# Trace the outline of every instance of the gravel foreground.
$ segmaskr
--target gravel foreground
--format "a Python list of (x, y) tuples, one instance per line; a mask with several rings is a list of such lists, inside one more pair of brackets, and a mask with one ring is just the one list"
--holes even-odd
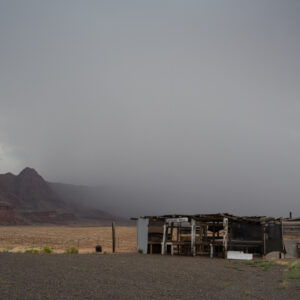
[(285, 267), (280, 265), (275, 265), (267, 271), (262, 268), (250, 266), (241, 261), (230, 261), (222, 259), (212, 259), (200, 257), (189, 257), (131, 254), (83, 254), (79, 255), (61, 254), (38, 254), (0, 253), (0, 299), (7, 299), (245, 299), (300, 299), (300, 282), (283, 282), (282, 278)]

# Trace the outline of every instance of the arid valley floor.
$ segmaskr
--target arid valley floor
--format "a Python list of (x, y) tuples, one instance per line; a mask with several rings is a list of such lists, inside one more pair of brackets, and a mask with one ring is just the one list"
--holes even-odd
[[(259, 260), (249, 262), (243, 261), (233, 261), (222, 259), (210, 259), (206, 257), (195, 257), (148, 255), (136, 254), (136, 227), (117, 227), (117, 254), (111, 254), (111, 227), (69, 227), (47, 226), (11, 227), (0, 227), (0, 247), (2, 251), (0, 255), (0, 299), (300, 299), (300, 263), (295, 261), (297, 269), (291, 268), (292, 261), (267, 262)], [(39, 249), (45, 246), (49, 246), (55, 251), (51, 254), (23, 253), (27, 249)], [(80, 254), (63, 254), (65, 247), (78, 246)], [(103, 245), (105, 253), (95, 254), (94, 246), (98, 244)], [(295, 280), (292, 275), (297, 275)]]
[[(47, 246), (51, 248), (56, 253), (60, 253), (64, 252), (66, 248), (73, 247), (78, 248), (80, 253), (88, 253), (95, 252), (95, 245), (101, 245), (104, 252), (112, 252), (112, 230), (110, 226), (104, 227), (82, 227), (60, 226), (0, 226), (0, 251), (19, 252), (23, 252), (29, 249), (40, 249)], [(116, 248), (117, 252), (136, 252), (136, 228), (133, 226), (116, 226)]]

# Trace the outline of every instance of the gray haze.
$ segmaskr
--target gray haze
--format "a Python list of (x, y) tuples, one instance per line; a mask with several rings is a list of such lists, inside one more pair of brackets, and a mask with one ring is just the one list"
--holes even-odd
[(199, 213), (223, 211), (243, 215), (287, 215), (290, 210), (300, 217), (300, 0), (204, 1), (28, 1), (0, 0), (0, 173), (11, 171), (17, 174), (24, 166), (31, 166), (49, 181), (105, 187), (125, 197), (120, 207), (137, 214), (166, 213)]

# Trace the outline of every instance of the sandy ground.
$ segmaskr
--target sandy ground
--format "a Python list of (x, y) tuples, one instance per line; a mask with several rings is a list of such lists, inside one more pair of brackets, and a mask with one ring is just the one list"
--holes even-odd
[(288, 282), (282, 282), (285, 266), (276, 264), (266, 271), (260, 267), (252, 267), (241, 261), (230, 261), (222, 259), (212, 259), (200, 257), (187, 257), (134, 254), (125, 253), (117, 254), (42, 254), (0, 253), (0, 291), (1, 299), (153, 299), (288, 299), (300, 299), (299, 282), (294, 281)]
[[(28, 249), (40, 249), (47, 246), (52, 248), (55, 252), (60, 253), (64, 252), (66, 248), (73, 247), (78, 248), (80, 253), (86, 253), (95, 252), (95, 246), (100, 244), (105, 252), (112, 252), (112, 231), (111, 227), (78, 227), (56, 226), (0, 226), (0, 251), (19, 252)], [(116, 252), (136, 252), (136, 227), (130, 227), (116, 226)]]

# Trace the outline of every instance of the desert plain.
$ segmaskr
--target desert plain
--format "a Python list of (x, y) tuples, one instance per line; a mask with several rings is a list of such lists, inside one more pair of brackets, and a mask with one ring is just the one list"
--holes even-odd
[[(109, 226), (95, 226), (91, 227), (69, 226), (42, 226), (0, 226), (0, 251), (5, 252), (24, 252), (30, 249), (42, 249), (45, 247), (50, 247), (54, 253), (63, 253), (67, 248), (76, 247), (79, 251), (79, 253), (90, 253), (95, 252), (95, 245), (102, 245), (102, 251), (107, 253), (112, 252), (112, 228)], [(116, 252), (136, 252), (136, 227), (132, 226), (120, 226), (116, 225)]]

